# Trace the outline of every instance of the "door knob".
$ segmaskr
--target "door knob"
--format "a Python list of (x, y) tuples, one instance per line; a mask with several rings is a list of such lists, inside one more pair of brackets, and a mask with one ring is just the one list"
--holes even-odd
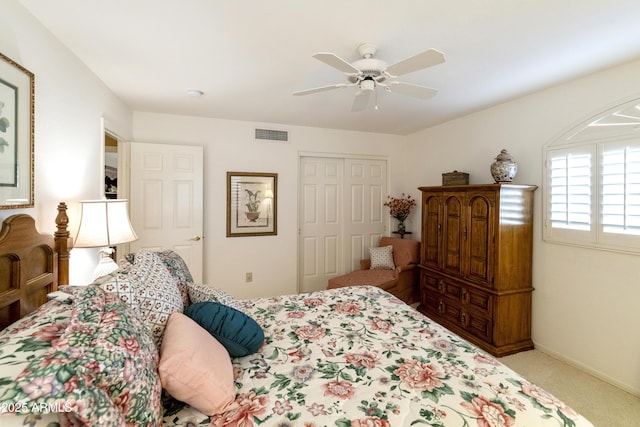
[(193, 237), (189, 240), (195, 241), (197, 241), (201, 240), (202, 237), (199, 235), (197, 235)]

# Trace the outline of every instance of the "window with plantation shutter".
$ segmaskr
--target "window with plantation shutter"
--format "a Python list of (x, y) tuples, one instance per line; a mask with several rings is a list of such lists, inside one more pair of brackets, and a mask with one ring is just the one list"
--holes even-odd
[(545, 172), (546, 184), (543, 189), (545, 209), (544, 216), (544, 237), (546, 241), (634, 253), (640, 253), (640, 125), (640, 103), (635, 100), (593, 118), (574, 129), (565, 137), (545, 147)]

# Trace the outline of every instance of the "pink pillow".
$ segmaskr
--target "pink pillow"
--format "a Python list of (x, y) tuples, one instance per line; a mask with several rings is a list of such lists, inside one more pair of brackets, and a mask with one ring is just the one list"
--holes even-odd
[(159, 374), (163, 388), (173, 397), (188, 404), (203, 413), (210, 416), (222, 413), (228, 410), (235, 400), (236, 392), (231, 361), (227, 350), (212, 336), (204, 329), (191, 319), (179, 312), (174, 312), (169, 318), (165, 331), (160, 351)]

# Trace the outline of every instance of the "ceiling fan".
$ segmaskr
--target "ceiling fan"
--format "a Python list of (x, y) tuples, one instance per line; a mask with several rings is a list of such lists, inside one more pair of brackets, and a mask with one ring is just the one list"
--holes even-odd
[(347, 75), (347, 83), (340, 83), (293, 92), (293, 95), (306, 95), (341, 88), (358, 87), (352, 106), (352, 111), (361, 111), (367, 108), (372, 93), (376, 98), (375, 106), (377, 110), (377, 93), (376, 88), (381, 87), (387, 92), (410, 96), (422, 99), (429, 99), (438, 93), (436, 89), (395, 80), (399, 76), (410, 73), (445, 62), (444, 54), (436, 49), (430, 49), (389, 66), (386, 62), (374, 57), (377, 49), (376, 44), (366, 43), (357, 47), (362, 59), (350, 63), (332, 53), (324, 52), (315, 53), (313, 57), (341, 71)]

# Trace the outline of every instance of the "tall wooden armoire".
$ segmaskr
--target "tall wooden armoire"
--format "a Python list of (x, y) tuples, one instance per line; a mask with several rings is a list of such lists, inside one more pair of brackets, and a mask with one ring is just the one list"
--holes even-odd
[(536, 186), (504, 184), (422, 187), (422, 225), (420, 271), (420, 311), (467, 340), (496, 356), (501, 356), (533, 348), (531, 336), (533, 197)]

